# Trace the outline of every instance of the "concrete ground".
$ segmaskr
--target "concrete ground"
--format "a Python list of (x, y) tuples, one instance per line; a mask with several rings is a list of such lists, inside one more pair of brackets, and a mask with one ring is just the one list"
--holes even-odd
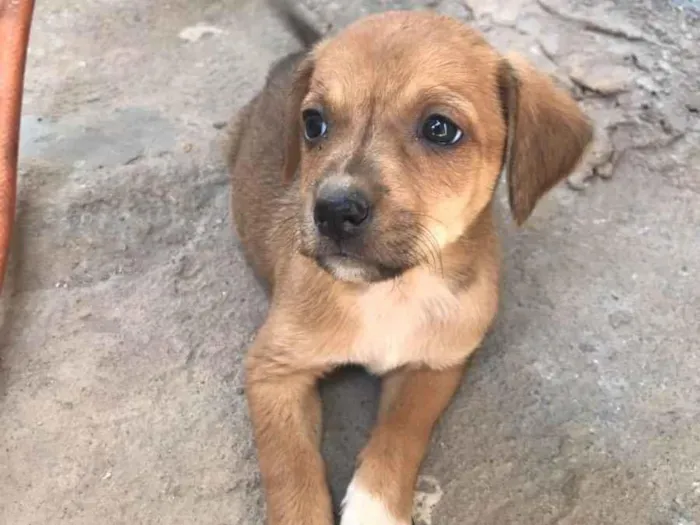
[[(256, 91), (273, 59), (299, 46), (259, 1), (221, 0), (55, 0), (38, 2), (28, 65), (21, 150), (20, 198), (9, 279), (2, 297), (0, 339), (0, 520), (3, 525), (261, 524), (264, 510), (242, 388), (241, 358), (265, 312), (265, 299), (244, 264), (229, 224), (227, 181), (220, 148), (224, 122)], [(453, 14), (481, 28), (498, 48), (519, 50), (568, 85), (597, 122), (600, 139), (588, 168), (554, 190), (520, 232), (506, 221), (503, 307), (498, 323), (469, 370), (461, 390), (436, 432), (417, 495), (416, 520), (419, 525), (699, 525), (700, 519), (700, 7), (696, 1), (482, 0), (308, 2), (320, 21), (339, 27), (366, 11), (424, 5)], [(324, 446), (336, 499), (341, 496), (374, 414), (377, 383), (354, 370), (324, 384), (326, 435)]]

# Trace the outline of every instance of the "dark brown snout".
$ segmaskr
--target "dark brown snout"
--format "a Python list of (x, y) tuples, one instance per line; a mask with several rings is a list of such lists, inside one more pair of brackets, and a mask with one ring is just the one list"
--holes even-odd
[(366, 192), (351, 183), (331, 179), (325, 181), (319, 186), (315, 200), (314, 209), (314, 222), (319, 234), (338, 244), (360, 236), (368, 226), (371, 220), (372, 205)]
[(371, 176), (364, 173), (352, 175), (346, 173), (328, 175), (321, 180), (312, 191), (310, 202), (303, 220), (301, 252), (314, 260), (338, 279), (354, 281), (375, 281), (395, 277), (419, 262), (426, 251), (421, 248), (420, 229), (415, 216), (409, 211), (398, 208), (378, 181), (381, 177)]

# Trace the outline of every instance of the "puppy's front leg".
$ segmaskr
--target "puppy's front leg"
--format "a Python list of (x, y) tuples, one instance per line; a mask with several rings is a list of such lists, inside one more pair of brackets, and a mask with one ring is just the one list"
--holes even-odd
[(437, 372), (426, 368), (400, 370), (384, 377), (378, 422), (367, 445), (361, 454), (359, 466), (348, 489), (344, 503), (341, 525), (410, 525), (414, 490), (420, 466), (426, 452), (433, 426), (449, 403), (460, 382), (465, 367), (462, 365)]
[(267, 506), (267, 524), (272, 525), (333, 525), (331, 501), (326, 482), (325, 468), (319, 449), (321, 414), (321, 404), (317, 388), (318, 372), (296, 368), (289, 360), (294, 354), (274, 345), (261, 333), (248, 354), (247, 363), (246, 394), (253, 426), (259, 462)]

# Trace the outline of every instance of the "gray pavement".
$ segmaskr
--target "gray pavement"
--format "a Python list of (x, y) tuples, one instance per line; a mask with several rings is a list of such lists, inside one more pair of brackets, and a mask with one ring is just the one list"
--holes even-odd
[[(241, 358), (265, 312), (265, 299), (243, 261), (229, 222), (228, 183), (221, 152), (224, 124), (261, 84), (271, 61), (299, 46), (260, 1), (51, 0), (38, 2), (28, 64), (21, 150), (20, 196), (11, 265), (0, 307), (0, 524), (6, 525), (261, 524), (263, 505), (242, 386)], [(600, 137), (589, 165), (552, 192), (521, 231), (504, 219), (505, 267), (501, 316), (483, 348), (475, 357), (459, 394), (438, 428), (419, 486), (416, 515), (418, 525), (700, 525), (700, 9), (694, 1), (469, 0), (324, 2), (306, 1), (321, 23), (337, 28), (365, 12), (394, 7), (428, 6), (458, 16), (482, 29), (497, 48), (520, 50), (567, 85), (596, 120)], [(326, 453), (335, 498), (340, 499), (374, 416), (377, 383), (359, 371), (348, 371), (324, 384)]]

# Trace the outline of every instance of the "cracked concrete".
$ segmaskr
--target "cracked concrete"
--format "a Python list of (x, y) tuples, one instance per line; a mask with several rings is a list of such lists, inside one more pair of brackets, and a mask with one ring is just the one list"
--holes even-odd
[[(241, 357), (266, 309), (264, 298), (245, 265), (229, 225), (227, 181), (220, 150), (223, 123), (257, 90), (272, 60), (299, 46), (259, 0), (167, 1), (55, 0), (38, 4), (29, 57), (22, 136), (19, 205), (10, 272), (2, 300), (0, 348), (0, 524), (172, 524), (233, 525), (262, 523), (262, 500), (242, 389)], [(599, 136), (588, 164), (550, 194), (523, 230), (504, 222), (504, 298), (498, 323), (468, 370), (462, 389), (437, 430), (418, 491), (416, 514), (419, 524), (700, 525), (700, 129), (700, 6), (693, 0), (621, 2), (584, 0), (416, 1), (364, 0), (354, 3), (305, 0), (322, 25), (333, 31), (364, 13), (396, 7), (431, 7), (476, 25), (498, 49), (520, 51), (570, 89), (595, 120)], [(324, 383), (325, 448), (335, 501), (340, 499), (376, 409), (376, 380), (350, 369)]]

